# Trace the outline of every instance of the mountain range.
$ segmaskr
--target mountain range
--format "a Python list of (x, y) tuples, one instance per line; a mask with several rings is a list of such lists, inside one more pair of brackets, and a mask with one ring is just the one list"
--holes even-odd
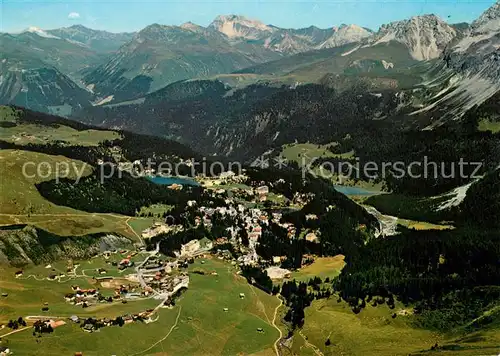
[[(205, 95), (221, 97), (235, 94), (244, 96), (245, 104), (233, 104), (235, 113), (248, 106), (267, 99), (261, 93), (284, 91), (310, 83), (342, 91), (354, 92), (360, 88), (375, 90), (391, 90), (405, 100), (402, 104), (410, 117), (407, 122), (423, 128), (430, 128), (461, 116), (475, 105), (479, 105), (499, 90), (498, 46), (500, 41), (499, 6), (498, 2), (471, 24), (449, 24), (434, 15), (422, 15), (384, 25), (377, 32), (355, 25), (344, 25), (323, 30), (313, 26), (301, 29), (285, 29), (236, 15), (218, 16), (207, 28), (190, 22), (177, 26), (153, 24), (136, 33), (117, 34), (89, 29), (80, 25), (52, 30), (44, 30), (33, 27), (18, 34), (1, 34), (0, 39), (4, 50), (0, 56), (0, 103), (24, 106), (32, 109), (90, 121), (94, 124), (131, 129), (140, 127), (141, 132), (165, 135), (189, 142), (186, 123), (160, 116), (171, 104), (184, 113), (193, 111), (192, 100), (206, 101)], [(211, 133), (230, 130), (231, 125), (220, 125), (214, 113), (200, 108), (199, 113), (191, 113), (189, 121), (202, 120), (199, 126)], [(233, 138), (224, 144), (229, 148), (218, 151), (216, 142), (221, 142), (220, 136), (208, 147), (197, 147), (227, 154), (238, 146)], [(153, 116), (157, 122), (138, 122), (134, 116), (139, 112)], [(233, 125), (240, 125), (240, 116), (231, 118)], [(211, 81), (211, 84), (199, 84), (199, 80)], [(256, 84), (261, 89), (250, 94)], [(177, 90), (183, 98), (178, 100)]]

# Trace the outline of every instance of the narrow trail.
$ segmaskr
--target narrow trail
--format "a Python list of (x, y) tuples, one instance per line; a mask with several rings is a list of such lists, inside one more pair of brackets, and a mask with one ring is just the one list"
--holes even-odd
[(157, 345), (161, 343), (169, 337), (169, 336), (177, 326), (180, 316), (182, 308), (182, 306), (180, 306), (179, 309), (179, 311), (174, 324), (170, 329), (168, 333), (161, 339), (152, 345), (148, 348), (144, 350), (139, 352), (132, 355), (130, 356), (134, 356), (142, 354), (150, 350), (156, 346)]
[(279, 333), (279, 338), (274, 342), (274, 346), (273, 344), (276, 354), (276, 356), (280, 356), (280, 353), (278, 344), (283, 337), (283, 334), (281, 330), (276, 324), (276, 320), (279, 308), (283, 305), (283, 300), (278, 296), (276, 297), (280, 300), (280, 304), (275, 308), (273, 319), (272, 322), (272, 326), (276, 329), (277, 329)]
[(127, 226), (132, 233), (136, 236), (143, 246), (144, 245), (145, 245), (144, 241), (140, 235), (136, 233), (136, 232), (129, 223), (129, 222), (132, 218), (133, 217), (128, 217), (125, 221), (126, 226)]
[(272, 323), (266, 311), (265, 306), (260, 299), (254, 289), (255, 287), (250, 284), (246, 284), (248, 285), (250, 290), (253, 294), (257, 300), (257, 303), (258, 307), (262, 309), (262, 311), (264, 314), (268, 323), (268, 324), (272, 324)]
[(314, 351), (317, 356), (324, 356), (324, 355), (318, 347), (308, 341), (306, 337), (302, 332), (300, 329), (298, 332), (299, 334), (304, 340), (306, 347), (310, 348)]
[(2, 338), (6, 336), (20, 332), (31, 328), (31, 326), (26, 326), (28, 327), (24, 327), (20, 329), (15, 330), (5, 334), (1, 335), (0, 334), (0, 338)]

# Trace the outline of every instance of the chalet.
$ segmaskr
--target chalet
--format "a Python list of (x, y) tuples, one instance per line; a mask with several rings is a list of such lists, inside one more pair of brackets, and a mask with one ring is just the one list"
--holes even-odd
[(91, 332), (95, 331), (95, 327), (94, 325), (89, 323), (90, 324), (85, 324), (83, 327), (83, 331), (91, 333)]
[(177, 184), (175, 183), (173, 184), (169, 186), (168, 185), (168, 189), (179, 191), (183, 189), (183, 186), (181, 184)]
[(318, 238), (316, 234), (313, 232), (309, 233), (305, 236), (305, 238), (306, 240), (310, 242), (318, 242)]
[(261, 186), (257, 188), (256, 189), (256, 193), (259, 195), (265, 195), (269, 194), (269, 187), (267, 186)]

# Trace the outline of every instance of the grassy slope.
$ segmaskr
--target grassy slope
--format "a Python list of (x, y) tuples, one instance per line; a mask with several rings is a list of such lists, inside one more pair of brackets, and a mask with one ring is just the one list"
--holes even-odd
[[(160, 353), (176, 355), (235, 355), (239, 353), (248, 354), (273, 355), (272, 344), (278, 337), (278, 331), (271, 325), (275, 306), (279, 304), (276, 298), (250, 286), (242, 277), (236, 275), (229, 265), (215, 260), (208, 260), (202, 265), (198, 259), (191, 267), (208, 271), (216, 271), (218, 276), (190, 274), (191, 280), (189, 289), (181, 298), (174, 309), (161, 309), (159, 321), (148, 325), (139, 323), (127, 325), (122, 328), (116, 327), (103, 328), (99, 333), (88, 334), (69, 324), (59, 328), (51, 335), (43, 336), (38, 345), (29, 331), (24, 331), (5, 338), (16, 355), (47, 354), (70, 354), (80, 350), (86, 355), (101, 355), (103, 349), (117, 355), (131, 355), (137, 353), (142, 355)], [(140, 311), (151, 303), (143, 301), (117, 305), (116, 309), (107, 309), (106, 314)], [(54, 297), (52, 303), (61, 303), (62, 295), (51, 287), (55, 282), (43, 282), (45, 289), (34, 289), (38, 298)], [(69, 305), (60, 310), (66, 315), (81, 314), (83, 309)], [(178, 325), (164, 341), (149, 349), (153, 345), (167, 335), (179, 314)], [(8, 281), (11, 289), (24, 287), (20, 280)], [(20, 308), (18, 312), (25, 313), (32, 310)], [(263, 328), (265, 333), (257, 333), (256, 328)], [(239, 293), (245, 293), (245, 299), (239, 299)], [(222, 312), (224, 307), (230, 308), (228, 313)], [(34, 292), (26, 290), (22, 292), (26, 295)], [(56, 313), (56, 305), (49, 311)]]
[[(300, 167), (306, 166), (307, 167), (312, 163), (313, 159), (337, 158), (341, 158), (345, 159), (354, 158), (354, 151), (347, 152), (339, 154), (335, 154), (328, 149), (328, 146), (335, 145), (335, 143), (320, 145), (309, 143), (291, 143), (283, 146), (281, 154), (287, 161), (297, 162)], [(323, 171), (323, 167), (315, 167), (313, 170), (318, 176), (331, 177), (333, 183), (364, 188), (368, 190), (381, 191), (383, 187), (382, 183), (367, 182), (362, 180), (356, 181), (346, 178), (342, 178), (337, 175), (329, 171)]]
[[(325, 300), (315, 301), (311, 307), (306, 309), (306, 323), (302, 331), (310, 343), (317, 346), (325, 356), (332, 355), (362, 355), (385, 356), (428, 354), (451, 355), (492, 355), (497, 353), (500, 348), (500, 334), (497, 329), (491, 328), (468, 334), (458, 331), (453, 334), (441, 335), (422, 329), (413, 328), (408, 317), (398, 315), (395, 319), (391, 318), (392, 313), (402, 310), (403, 306), (396, 304), (396, 309), (390, 310), (386, 305), (380, 305), (376, 307), (369, 305), (359, 314), (354, 314), (345, 302), (337, 303), (336, 298)], [(301, 355), (304, 342), (298, 334), (294, 339), (293, 349)], [(431, 352), (430, 348), (436, 343), (442, 348), (438, 351)], [(324, 342), (330, 337), (331, 345), (327, 347)]]
[[(75, 235), (81, 235), (100, 232), (109, 232), (114, 231), (130, 237), (136, 237), (125, 222), (127, 217), (110, 214), (91, 214), (66, 207), (56, 205), (44, 199), (34, 185), (44, 180), (50, 180), (55, 178), (56, 164), (68, 163), (70, 167), (68, 178), (75, 179), (78, 172), (84, 172), (83, 176), (91, 174), (91, 168), (83, 162), (69, 159), (65, 157), (48, 155), (34, 152), (14, 150), (1, 150), (0, 155), (0, 169), (1, 185), (0, 206), (0, 225), (23, 224), (31, 224), (48, 231), (62, 236)], [(32, 162), (36, 165), (42, 162), (47, 162), (52, 170), (52, 174), (43, 179), (37, 175), (33, 178), (28, 177), (36, 173), (36, 166), (27, 166), (25, 171), (27, 175), (23, 174), (23, 165), (27, 162)]]
[[(66, 207), (53, 204), (42, 197), (36, 188), (35, 184), (56, 178), (58, 171), (60, 176), (65, 176), (64, 166), (68, 165), (69, 169), (67, 177), (76, 180), (79, 175), (83, 177), (91, 173), (92, 167), (80, 161), (70, 159), (66, 157), (49, 155), (35, 152), (18, 150), (1, 150), (0, 158), (0, 225), (23, 224), (31, 224), (48, 231), (62, 236), (90, 234), (100, 232), (116, 232), (137, 239), (136, 233), (141, 233), (136, 229), (132, 230), (126, 223), (126, 217), (109, 214), (91, 214)], [(66, 145), (97, 146), (101, 141), (117, 139), (121, 136), (116, 131), (94, 130), (77, 130), (68, 126), (60, 125), (42, 125), (22, 123), (19, 120), (23, 112), (7, 106), (0, 106), (0, 122), (9, 122), (18, 125), (13, 127), (3, 127), (0, 131), (0, 139), (20, 145), (62, 142)], [(36, 168), (40, 163), (46, 166), (40, 172), (44, 177), (40, 177)], [(144, 219), (134, 218), (136, 225), (143, 226)], [(25, 170), (27, 176), (23, 172), (23, 166), (28, 163)]]
[(480, 120), (478, 128), (480, 132), (481, 131), (491, 131), (492, 133), (496, 133), (500, 132), (500, 122), (493, 122), (486, 119), (485, 119), (481, 121)]
[(323, 280), (328, 277), (331, 279), (339, 275), (341, 271), (345, 264), (343, 255), (339, 255), (332, 257), (321, 257), (316, 259), (312, 264), (302, 268), (297, 271), (293, 272), (291, 278), (300, 281), (307, 281), (312, 278), (317, 276), (323, 279)]

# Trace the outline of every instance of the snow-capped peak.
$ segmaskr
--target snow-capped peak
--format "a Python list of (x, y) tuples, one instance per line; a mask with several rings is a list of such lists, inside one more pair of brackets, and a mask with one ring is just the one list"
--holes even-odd
[(60, 39), (59, 37), (52, 35), (43, 30), (39, 28), (34, 26), (30, 26), (29, 28), (22, 32), (24, 33), (29, 32), (29, 33), (33, 33), (41, 37), (48, 38)]

